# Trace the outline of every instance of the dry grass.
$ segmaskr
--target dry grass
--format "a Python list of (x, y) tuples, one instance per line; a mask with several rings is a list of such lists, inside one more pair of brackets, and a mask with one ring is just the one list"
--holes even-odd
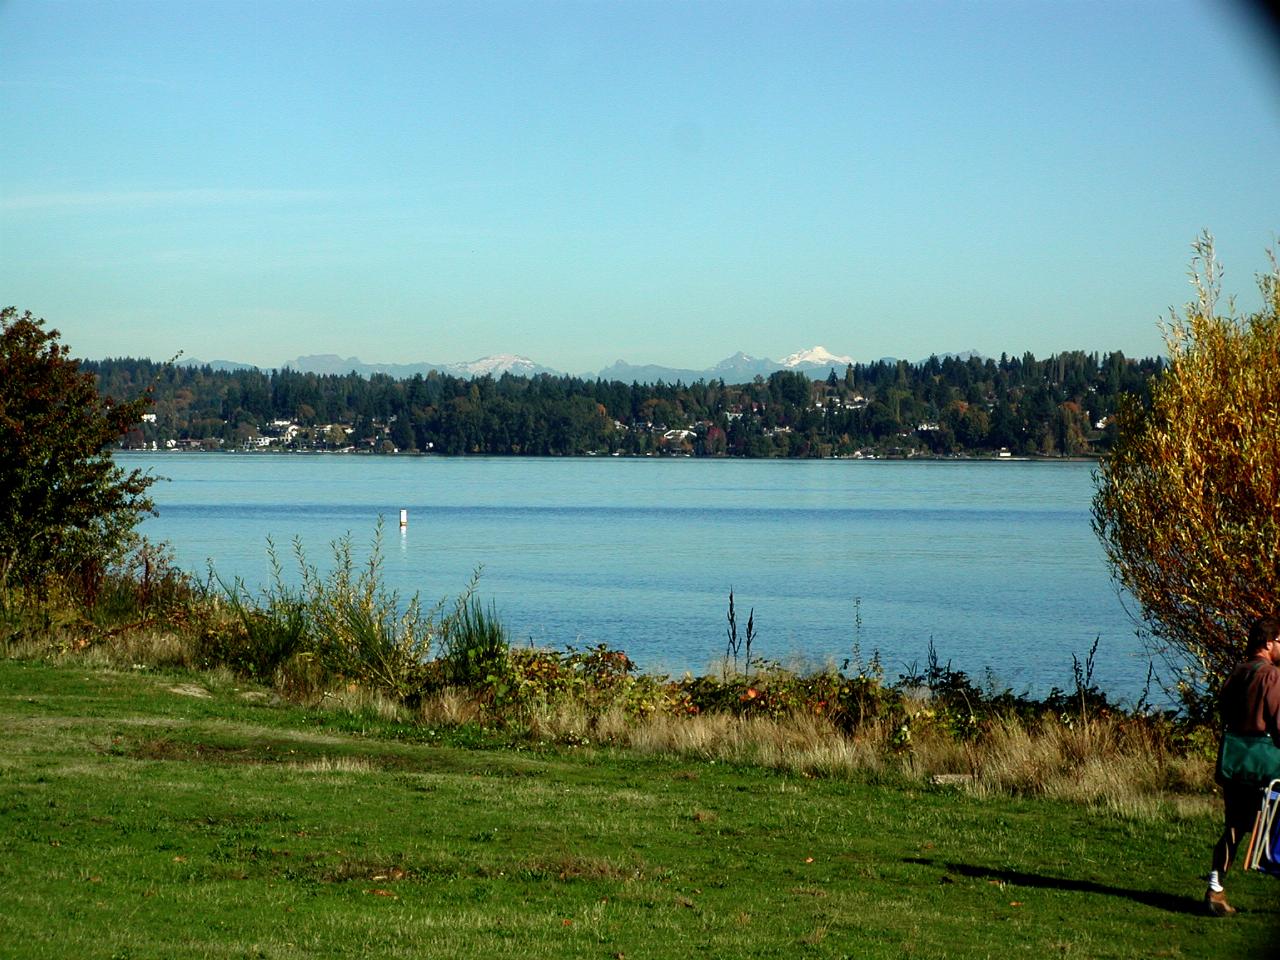
[(327, 773), (370, 773), (378, 769), (372, 761), (363, 757), (355, 757), (340, 756), (336, 757), (321, 757), (293, 765), (297, 769), (308, 772)]
[(197, 666), (193, 639), (168, 630), (145, 627), (103, 632), (90, 632), (84, 624), (68, 622), (54, 624), (47, 629), (29, 631), (17, 630), (3, 647), (4, 655), (16, 659), (32, 659), (65, 662), (73, 659), (88, 666), (112, 669), (129, 669), (138, 664), (153, 669), (191, 670)]
[(322, 669), (315, 659), (305, 654), (296, 654), (288, 659), (276, 669), (271, 685), (283, 697), (294, 702), (311, 706), (319, 705), (328, 691)]
[(25, 660), (38, 660), (48, 658), (52, 652), (48, 641), (30, 639), (24, 636), (17, 636), (6, 643), (3, 648), (5, 656), (12, 659)]
[(597, 721), (582, 701), (567, 700), (552, 704), (539, 704), (528, 707), (518, 713), (518, 720), (526, 725), (529, 736), (535, 740), (546, 741), (556, 740), (578, 744), (583, 744), (603, 738)]
[(1042, 795), (1097, 805), (1121, 814), (1145, 816), (1171, 811), (1183, 815), (1202, 812), (1215, 804), (1212, 795), (1212, 764), (1207, 758), (1171, 755), (1148, 727), (1129, 721), (1108, 718), (1068, 724), (1050, 716), (1029, 727), (1012, 719), (994, 724), (978, 746), (975, 768), (978, 792)]
[(888, 747), (889, 731), (870, 725), (851, 737), (839, 731), (823, 718), (802, 714), (781, 718), (741, 718), (720, 714), (682, 718), (660, 716), (632, 723), (614, 743), (644, 752), (753, 764), (815, 776), (834, 777), (861, 775), (879, 775), (887, 771), (902, 770), (908, 758), (894, 755)]
[(379, 690), (373, 690), (356, 684), (352, 684), (342, 690), (330, 692), (323, 703), (331, 709), (343, 710), (351, 713), (368, 714), (383, 720), (393, 721), (406, 719), (408, 712), (398, 701)]
[(164, 669), (189, 670), (197, 666), (192, 643), (189, 639), (170, 632), (150, 630), (126, 631), (109, 636), (87, 648), (81, 655), (83, 661), (89, 664), (117, 668), (128, 668), (135, 664), (144, 664), (151, 668)]
[(819, 716), (797, 715), (777, 719), (708, 714), (689, 717), (658, 715), (638, 720), (616, 709), (592, 717), (578, 704), (530, 711), (529, 734), (547, 741), (597, 742), (653, 754), (754, 764), (814, 776), (830, 777), (895, 775), (925, 782), (940, 775), (957, 777), (952, 783), (979, 795), (1037, 795), (1088, 804), (1129, 817), (1196, 816), (1214, 808), (1211, 761), (1203, 758), (1172, 754), (1149, 727), (1131, 720), (1108, 718), (1072, 723), (1050, 716), (1028, 724), (1014, 717), (991, 722), (973, 742), (960, 741), (937, 729), (914, 732), (909, 748), (895, 747), (892, 728), (870, 723), (849, 736)]
[(483, 705), (466, 691), (456, 688), (447, 688), (429, 695), (418, 708), (417, 715), (419, 722), (429, 725), (448, 726), (459, 726), (480, 721), (484, 715)]

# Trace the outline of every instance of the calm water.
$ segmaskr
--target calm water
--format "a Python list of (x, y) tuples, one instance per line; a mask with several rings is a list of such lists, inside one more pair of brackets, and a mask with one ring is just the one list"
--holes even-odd
[[(644, 669), (702, 671), (725, 650), (726, 594), (735, 589), (741, 631), (753, 606), (758, 630), (756, 652), (773, 660), (842, 661), (855, 635), (855, 597), (860, 599), (863, 652), (880, 651), (890, 679), (914, 661), (923, 662), (932, 637), (943, 660), (978, 677), (989, 666), (1006, 685), (1041, 692), (1070, 681), (1072, 653), (1082, 656), (1100, 636), (1095, 680), (1115, 695), (1136, 698), (1146, 677), (1147, 659), (1109, 576), (1089, 523), (1093, 465), (1076, 463), (794, 462), (627, 459), (468, 459), (211, 454), (122, 455), (127, 467), (143, 465), (170, 479), (153, 487), (160, 515), (145, 522), (144, 533), (171, 543), (182, 567), (201, 573), (210, 560), (220, 575), (262, 585), (269, 578), (265, 546), (269, 534), (284, 550), (299, 536), (309, 559), (323, 567), (332, 540), (349, 532), (361, 548), (372, 539), (378, 515), (385, 516), (385, 574), (395, 588), (433, 600), (462, 588), (473, 569), (482, 566), (481, 595), (494, 600), (514, 640), (552, 646), (606, 643), (626, 650)], [(397, 529), (401, 508), (410, 511), (407, 531)]]

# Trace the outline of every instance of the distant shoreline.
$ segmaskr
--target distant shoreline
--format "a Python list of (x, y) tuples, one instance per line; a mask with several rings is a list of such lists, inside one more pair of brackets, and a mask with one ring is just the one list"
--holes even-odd
[(857, 462), (1000, 463), (1102, 463), (1106, 457), (1081, 455), (1069, 456), (1015, 455), (1004, 457), (996, 455), (956, 455), (952, 456), (920, 455), (907, 456), (895, 455), (824, 457), (763, 457), (621, 454), (542, 455), (532, 454), (444, 454), (435, 452), (407, 451), (380, 453), (372, 451), (304, 450), (233, 450), (171, 449), (159, 450), (115, 449), (110, 451), (112, 455), (159, 457), (181, 454), (192, 454), (214, 456), (242, 456), (252, 458), (275, 457), (314, 457), (401, 458), (461, 460), (474, 459), (512, 460), (520, 459), (553, 461), (566, 460), (626, 460), (768, 462)]

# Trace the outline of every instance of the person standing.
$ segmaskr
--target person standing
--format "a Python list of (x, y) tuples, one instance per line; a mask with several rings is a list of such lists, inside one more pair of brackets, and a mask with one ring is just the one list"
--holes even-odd
[[(1204, 903), (1209, 913), (1223, 918), (1237, 912), (1227, 901), (1222, 882), (1234, 859), (1243, 834), (1252, 830), (1266, 784), (1272, 777), (1280, 778), (1280, 617), (1269, 616), (1257, 619), (1251, 626), (1244, 660), (1234, 668), (1221, 689), (1219, 698), (1224, 740), (1216, 776), (1223, 790), (1224, 808), (1223, 831), (1213, 849), (1212, 864)], [(1254, 755), (1263, 754), (1262, 766), (1272, 765), (1269, 773), (1248, 773), (1235, 769), (1231, 748), (1242, 744), (1248, 746), (1251, 740)]]

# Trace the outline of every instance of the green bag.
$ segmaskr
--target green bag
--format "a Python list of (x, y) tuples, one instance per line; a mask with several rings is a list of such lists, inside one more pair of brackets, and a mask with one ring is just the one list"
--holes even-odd
[[(1224, 730), (1219, 750), (1215, 772), (1215, 780), (1222, 785), (1232, 784), (1264, 787), (1274, 779), (1280, 778), (1280, 749), (1272, 741), (1268, 734), (1242, 734)], [(1254, 681), (1263, 663), (1258, 660), (1245, 675), (1243, 682), (1246, 687)]]
[(1274, 779), (1280, 779), (1280, 750), (1267, 734), (1240, 734), (1224, 730), (1214, 777), (1220, 785), (1230, 783), (1264, 787)]

